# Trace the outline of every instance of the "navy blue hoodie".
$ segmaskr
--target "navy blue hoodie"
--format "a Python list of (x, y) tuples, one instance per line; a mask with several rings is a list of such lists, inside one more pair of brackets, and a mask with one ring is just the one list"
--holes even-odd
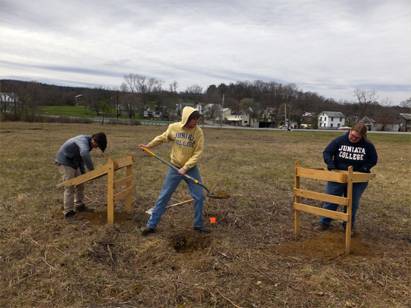
[(371, 168), (377, 164), (378, 156), (375, 148), (373, 144), (364, 138), (362, 138), (358, 143), (351, 143), (348, 138), (349, 132), (333, 140), (325, 149), (323, 153), (324, 160), (329, 170), (336, 169), (343, 170), (347, 170), (349, 166), (353, 166), (354, 171), (369, 173)]

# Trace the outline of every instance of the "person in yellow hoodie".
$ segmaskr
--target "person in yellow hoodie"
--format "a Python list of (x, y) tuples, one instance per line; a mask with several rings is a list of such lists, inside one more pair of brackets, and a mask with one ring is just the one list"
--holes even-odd
[(170, 167), (166, 176), (161, 190), (152, 213), (146, 225), (142, 230), (142, 235), (145, 236), (151, 233), (154, 233), (162, 215), (165, 211), (168, 202), (181, 180), (185, 180), (188, 185), (190, 193), (195, 202), (194, 207), (194, 220), (193, 229), (199, 232), (208, 232), (203, 225), (203, 217), (202, 213), (204, 201), (203, 188), (184, 177), (185, 173), (201, 182), (201, 178), (197, 163), (203, 151), (204, 143), (204, 137), (202, 129), (196, 125), (201, 115), (198, 111), (191, 107), (185, 107), (182, 112), (182, 118), (181, 122), (172, 123), (164, 133), (156, 137), (147, 144), (139, 144), (140, 147), (152, 148), (166, 142), (173, 142), (171, 153), (171, 163), (178, 168), (178, 171)]

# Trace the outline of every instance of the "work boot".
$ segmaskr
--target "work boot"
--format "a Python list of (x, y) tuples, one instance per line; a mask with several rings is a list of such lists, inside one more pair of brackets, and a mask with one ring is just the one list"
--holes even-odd
[(329, 229), (330, 227), (330, 225), (328, 224), (318, 223), (316, 224), (315, 224), (313, 229), (316, 231), (325, 231)]
[(203, 227), (194, 227), (193, 230), (199, 233), (202, 233), (207, 234), (211, 232), (211, 231)]
[(64, 218), (67, 220), (69, 220), (73, 219), (76, 213), (74, 210), (71, 210), (69, 211), (64, 214)]
[(141, 229), (141, 234), (142, 236), (146, 236), (150, 234), (155, 233), (156, 230), (154, 228), (150, 228), (146, 227)]
[(95, 210), (88, 208), (83, 202), (82, 204), (76, 207), (76, 211), (79, 212), (92, 212)]

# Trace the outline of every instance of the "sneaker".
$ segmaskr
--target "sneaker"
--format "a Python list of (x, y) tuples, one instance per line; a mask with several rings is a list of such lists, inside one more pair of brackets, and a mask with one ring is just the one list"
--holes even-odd
[(150, 234), (155, 233), (156, 230), (154, 228), (150, 228), (146, 227), (141, 229), (141, 234), (142, 236), (146, 236)]
[(76, 213), (74, 210), (71, 210), (69, 211), (64, 214), (64, 218), (66, 219), (70, 219), (74, 218), (74, 217)]
[(325, 231), (329, 229), (330, 227), (330, 225), (328, 224), (319, 223), (315, 225), (313, 229), (316, 231)]
[(206, 234), (211, 232), (211, 231), (203, 227), (194, 227), (193, 230), (198, 232), (200, 233), (204, 233)]

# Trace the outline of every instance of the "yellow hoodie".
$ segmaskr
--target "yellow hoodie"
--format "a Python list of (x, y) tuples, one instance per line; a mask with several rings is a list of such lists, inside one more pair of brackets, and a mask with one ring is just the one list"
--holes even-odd
[(189, 107), (184, 107), (182, 113), (182, 118), (181, 122), (172, 123), (164, 133), (154, 138), (147, 146), (151, 148), (163, 143), (174, 141), (171, 151), (171, 163), (179, 168), (183, 167), (188, 170), (195, 166), (203, 151), (204, 143), (204, 137), (202, 129), (197, 126), (191, 129), (184, 128), (190, 116), (196, 109)]

